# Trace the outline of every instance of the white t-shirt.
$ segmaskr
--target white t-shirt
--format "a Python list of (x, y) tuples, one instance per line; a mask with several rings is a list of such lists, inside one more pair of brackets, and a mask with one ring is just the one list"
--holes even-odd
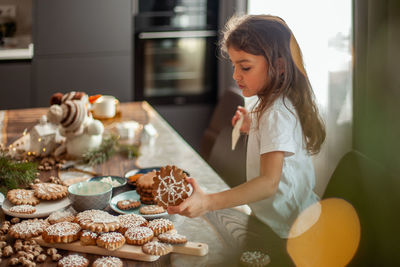
[[(277, 151), (284, 151), (284, 159), (282, 173), (278, 189), (275, 195), (269, 198), (249, 204), (255, 216), (268, 225), (282, 238), (288, 238), (291, 225), (302, 211), (319, 200), (319, 198), (313, 191), (315, 184), (315, 176), (312, 161), (305, 148), (305, 144), (303, 138), (301, 124), (297, 117), (297, 113), (290, 100), (281, 98), (276, 100), (271, 107), (264, 112), (259, 122), (259, 127), (257, 128), (257, 117), (252, 112), (252, 121), (249, 136), (247, 150), (247, 180), (250, 180), (260, 175), (260, 155), (270, 152)], [(303, 231), (308, 229), (310, 225), (304, 227)], [(295, 233), (296, 236), (301, 233)], [(288, 109), (292, 110), (292, 114)], [(311, 225), (315, 222), (315, 218)], [(292, 232), (291, 237), (294, 237)]]

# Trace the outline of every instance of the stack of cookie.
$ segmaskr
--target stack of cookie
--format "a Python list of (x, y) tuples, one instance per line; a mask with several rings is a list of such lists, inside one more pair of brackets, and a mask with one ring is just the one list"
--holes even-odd
[(153, 177), (155, 176), (156, 172), (155, 170), (152, 171), (147, 173), (143, 175), (137, 180), (136, 185), (136, 191), (140, 196), (140, 201), (144, 204), (148, 204), (150, 205), (155, 203), (154, 198), (152, 193), (153, 187)]
[(40, 203), (41, 200), (58, 200), (63, 198), (68, 195), (68, 188), (63, 185), (51, 183), (38, 183), (32, 185), (33, 190), (25, 189), (12, 189), (7, 192), (7, 198), (14, 206), (10, 208), (10, 211), (21, 214), (35, 214), (36, 210), (35, 206)]

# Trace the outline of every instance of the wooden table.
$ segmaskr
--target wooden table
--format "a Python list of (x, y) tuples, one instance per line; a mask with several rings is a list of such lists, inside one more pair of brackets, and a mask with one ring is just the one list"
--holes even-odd
[[(278, 238), (263, 224), (254, 217), (247, 214), (239, 209), (227, 209), (219, 211), (210, 212), (203, 216), (192, 219), (176, 215), (171, 217), (178, 232), (187, 236), (189, 240), (209, 244), (209, 254), (201, 257), (177, 254), (173, 253), (162, 257), (158, 260), (152, 263), (129, 260), (124, 260), (124, 266), (238, 266), (241, 253), (247, 250), (260, 250), (265, 251), (271, 256), (271, 266), (289, 266), (293, 265), (286, 252), (285, 241)], [(218, 175), (177, 133), (147, 102), (121, 103), (121, 116), (113, 121), (104, 121), (105, 125), (115, 121), (135, 120), (142, 124), (151, 123), (159, 133), (153, 144), (141, 144), (141, 155), (135, 160), (130, 160), (118, 155), (107, 162), (95, 167), (95, 171), (107, 175), (117, 175), (121, 176), (130, 169), (137, 167), (163, 166), (169, 164), (174, 164), (187, 171), (196, 179), (205, 192), (215, 192), (228, 189), (227, 185)], [(38, 122), (40, 116), (47, 112), (47, 108), (0, 111), (1, 136), (0, 141), (5, 144), (9, 144), (20, 136), (25, 129), (29, 129)], [(56, 264), (49, 261), (41, 266), (56, 266)], [(98, 256), (94, 255), (86, 255), (91, 262)], [(42, 179), (46, 179), (50, 173), (42, 173)], [(7, 266), (7, 259), (3, 259), (1, 266)], [(63, 251), (64, 255), (71, 252)]]

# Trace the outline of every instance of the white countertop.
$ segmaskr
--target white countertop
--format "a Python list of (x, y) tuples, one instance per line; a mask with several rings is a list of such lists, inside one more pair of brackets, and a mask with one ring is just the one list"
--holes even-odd
[(6, 49), (1, 49), (0, 47), (0, 60), (11, 60), (28, 59), (32, 59), (33, 57), (33, 44), (30, 44), (28, 48), (24, 48)]

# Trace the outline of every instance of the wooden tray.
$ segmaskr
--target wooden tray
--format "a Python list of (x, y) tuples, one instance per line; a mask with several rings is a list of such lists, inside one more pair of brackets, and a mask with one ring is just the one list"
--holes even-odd
[[(106, 256), (114, 256), (116, 257), (151, 262), (157, 260), (160, 256), (145, 254), (142, 250), (141, 246), (138, 246), (126, 244), (117, 250), (113, 251), (108, 250), (100, 247), (94, 246), (84, 246), (80, 245), (80, 241), (76, 241), (71, 243), (46, 243), (40, 235), (39, 237), (34, 238), (39, 245), (47, 247), (53, 247), (59, 249), (80, 252), (85, 253), (96, 254)], [(203, 243), (193, 242), (188, 242), (185, 244), (177, 245), (173, 245), (173, 249), (172, 252), (177, 253), (198, 256), (203, 256), (208, 254), (208, 245)]]

